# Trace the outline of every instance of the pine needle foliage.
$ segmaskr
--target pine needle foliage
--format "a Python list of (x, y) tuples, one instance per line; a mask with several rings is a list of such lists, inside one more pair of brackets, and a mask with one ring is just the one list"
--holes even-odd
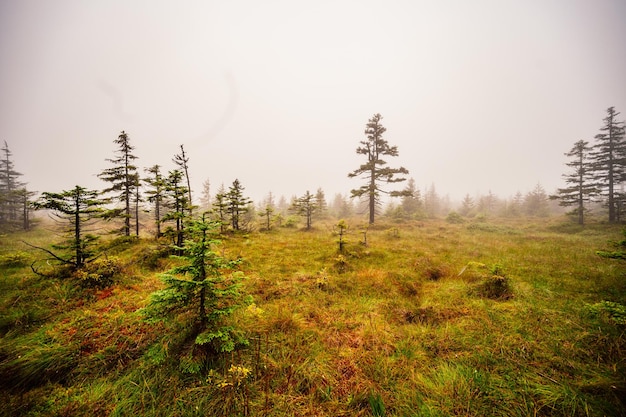
[(565, 188), (559, 188), (556, 195), (549, 196), (552, 199), (558, 199), (561, 206), (575, 206), (575, 208), (570, 214), (577, 216), (578, 224), (584, 225), (585, 204), (589, 202), (590, 198), (596, 191), (593, 184), (592, 170), (592, 166), (589, 160), (589, 153), (592, 149), (587, 141), (581, 140), (574, 144), (573, 148), (564, 155), (573, 159), (565, 165), (573, 168), (572, 172), (563, 176), (568, 186)]
[(89, 233), (89, 227), (93, 224), (94, 220), (102, 217), (103, 211), (102, 206), (109, 201), (102, 199), (96, 190), (88, 190), (80, 186), (76, 186), (71, 190), (63, 191), (59, 193), (44, 192), (39, 200), (33, 204), (37, 210), (46, 209), (51, 211), (51, 217), (63, 225), (63, 231), (67, 238), (63, 243), (53, 245), (53, 249), (70, 253), (65, 254), (56, 254), (48, 250), (36, 247), (45, 251), (55, 260), (79, 268), (97, 256), (94, 245), (99, 236)]
[(221, 242), (211, 237), (213, 232), (219, 228), (219, 222), (207, 221), (204, 214), (201, 219), (189, 222), (188, 229), (189, 237), (181, 249), (184, 255), (174, 257), (183, 261), (182, 265), (173, 268), (161, 276), (166, 288), (152, 294), (150, 302), (144, 311), (148, 317), (158, 320), (169, 316), (187, 320), (192, 330), (196, 345), (204, 345), (214, 352), (232, 352), (239, 344), (246, 343), (238, 336), (235, 328), (225, 324), (225, 320), (238, 306), (240, 282), (244, 276), (236, 270), (239, 260), (227, 260), (211, 249)]
[(619, 207), (622, 197), (618, 191), (626, 176), (626, 145), (624, 121), (617, 120), (620, 113), (616, 111), (614, 107), (609, 107), (606, 112), (607, 114), (603, 120), (604, 124), (600, 130), (602, 132), (595, 136), (595, 143), (592, 151), (590, 155), (592, 170), (596, 181), (596, 186), (602, 196), (606, 197), (606, 203), (608, 207), (609, 222), (614, 223), (620, 221), (620, 212)]
[(130, 236), (131, 224), (131, 200), (136, 196), (139, 185), (139, 176), (137, 167), (132, 163), (137, 157), (132, 153), (134, 148), (130, 143), (130, 138), (126, 132), (122, 131), (114, 142), (117, 146), (116, 157), (105, 160), (114, 165), (102, 171), (98, 177), (104, 181), (110, 183), (110, 186), (103, 191), (106, 193), (117, 193), (115, 199), (123, 204), (123, 208), (112, 210), (107, 214), (112, 218), (122, 218), (124, 221), (124, 225), (121, 230), (125, 236)]
[(382, 189), (381, 183), (393, 183), (405, 181), (406, 178), (398, 175), (408, 174), (409, 172), (405, 167), (394, 168), (388, 167), (386, 161), (381, 158), (387, 156), (398, 156), (398, 150), (397, 146), (390, 146), (383, 136), (387, 129), (381, 124), (382, 117), (378, 112), (367, 123), (365, 133), (367, 139), (359, 143), (362, 145), (357, 148), (356, 153), (367, 157), (367, 161), (359, 166), (359, 168), (348, 174), (348, 178), (361, 177), (365, 180), (365, 184), (358, 188), (351, 190), (351, 197), (364, 197), (368, 199), (369, 215), (369, 223), (373, 224), (375, 220), (375, 214), (377, 209), (380, 205), (381, 192), (386, 193), (394, 197), (400, 197), (408, 195), (405, 191), (395, 191), (387, 192)]

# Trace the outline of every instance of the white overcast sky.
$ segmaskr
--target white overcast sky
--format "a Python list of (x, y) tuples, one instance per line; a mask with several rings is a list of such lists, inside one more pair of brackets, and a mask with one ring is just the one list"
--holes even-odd
[(355, 153), (369, 117), (381, 112), (388, 142), (399, 147), (399, 157), (387, 159), (391, 167), (405, 166), (422, 191), (433, 183), (438, 193), (456, 199), (490, 191), (503, 197), (528, 192), (539, 182), (549, 193), (564, 185), (561, 175), (567, 171), (565, 154), (578, 139), (593, 140), (610, 105), (626, 117), (626, 2), (622, 0), (442, 0), (438, 1), (288, 0), (169, 1), (161, 0), (0, 0), (0, 141), (7, 141), (16, 167), (32, 191), (60, 191), (79, 185), (100, 190), (106, 185), (95, 176), (110, 165), (104, 160), (113, 156), (115, 138), (122, 129), (129, 134), (141, 168), (158, 164), (172, 170), (171, 158), (183, 143), (190, 157), (190, 173), (196, 197), (204, 180), (210, 179), (213, 194), (222, 182), (227, 188), (237, 177), (255, 202), (271, 193), (289, 198), (321, 187), (330, 201), (334, 195), (360, 186), (362, 182), (346, 176), (364, 161)]

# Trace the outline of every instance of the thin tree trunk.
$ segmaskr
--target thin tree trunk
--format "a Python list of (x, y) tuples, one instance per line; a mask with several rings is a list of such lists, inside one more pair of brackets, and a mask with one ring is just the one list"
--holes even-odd
[(135, 205), (135, 229), (136, 235), (138, 238), (139, 234), (139, 197), (140, 199), (139, 192), (139, 184), (137, 180), (136, 188), (136, 192), (135, 196), (136, 200)]
[(82, 267), (83, 263), (83, 255), (81, 245), (81, 239), (80, 216), (80, 198), (78, 188), (76, 188), (75, 193), (75, 210), (74, 214), (75, 228), (75, 239), (74, 243), (75, 245), (76, 267)]
[(375, 179), (375, 173), (372, 169), (371, 176), (369, 194), (369, 223), (372, 224), (375, 222), (375, 186), (376, 188)]

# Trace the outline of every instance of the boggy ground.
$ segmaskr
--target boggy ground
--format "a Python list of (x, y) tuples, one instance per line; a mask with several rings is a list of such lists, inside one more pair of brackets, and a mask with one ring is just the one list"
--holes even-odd
[(626, 270), (624, 261), (600, 258), (595, 251), (610, 248), (610, 242), (624, 238), (620, 227), (597, 224), (580, 228), (564, 220), (468, 221), (454, 225), (441, 220), (377, 224), (367, 229), (359, 220), (349, 221), (346, 249), (340, 254), (331, 221), (310, 231), (285, 228), (224, 237), (217, 251), (231, 258), (241, 257), (244, 274), (242, 306), (230, 320), (250, 341), (249, 347), (214, 359), (214, 372), (186, 373), (180, 357), (185, 355), (184, 330), (178, 322), (150, 324), (137, 312), (146, 305), (150, 294), (163, 286), (157, 275), (178, 261), (157, 256), (158, 246), (149, 238), (112, 243), (106, 255), (122, 265), (113, 285), (102, 289), (85, 289), (67, 277), (44, 278), (34, 275), (28, 265), (38, 255), (19, 243), (19, 238), (43, 246), (51, 237), (43, 230), (2, 238), (2, 271), (0, 277), (0, 359), (1, 415), (122, 416), (266, 415), (271, 416), (615, 416), (626, 415), (626, 334)]

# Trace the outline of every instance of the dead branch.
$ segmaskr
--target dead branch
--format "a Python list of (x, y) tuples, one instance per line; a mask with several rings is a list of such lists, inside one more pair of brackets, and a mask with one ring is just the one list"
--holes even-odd
[(57, 260), (64, 264), (74, 265), (74, 263), (70, 261), (64, 259), (58, 256), (49, 250), (35, 245), (33, 245), (25, 241), (21, 240), (21, 242), (33, 248), (41, 250), (47, 253)]

